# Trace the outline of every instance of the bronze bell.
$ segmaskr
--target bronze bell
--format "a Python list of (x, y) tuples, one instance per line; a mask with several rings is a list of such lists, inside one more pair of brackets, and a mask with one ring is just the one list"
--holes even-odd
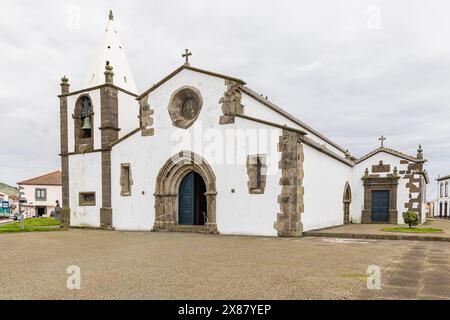
[(82, 130), (91, 130), (92, 128), (91, 121), (90, 117), (88, 117), (84, 118), (84, 120)]

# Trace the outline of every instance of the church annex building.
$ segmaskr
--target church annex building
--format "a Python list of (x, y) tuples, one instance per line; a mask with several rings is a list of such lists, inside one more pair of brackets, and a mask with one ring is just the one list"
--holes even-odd
[(62, 78), (60, 100), (61, 155), (62, 173), (62, 203), (65, 222), (72, 226), (124, 230), (197, 232), (250, 235), (298, 237), (305, 231), (352, 223), (380, 223), (403, 224), (402, 212), (416, 211), (424, 223), (426, 218), (426, 187), (428, 180), (422, 147), (414, 157), (386, 147), (383, 136), (379, 148), (358, 159), (329, 139), (249, 88), (243, 80), (189, 66), (190, 52), (186, 51), (184, 64), (143, 93), (138, 94), (111, 12), (104, 37), (95, 61), (88, 73), (84, 89), (72, 91), (67, 76)]

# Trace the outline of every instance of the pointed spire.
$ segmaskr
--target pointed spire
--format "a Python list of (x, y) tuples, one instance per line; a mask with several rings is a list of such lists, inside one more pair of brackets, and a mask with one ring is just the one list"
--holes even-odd
[(105, 64), (109, 64), (114, 67), (114, 84), (119, 87), (133, 93), (138, 93), (134, 79), (132, 74), (119, 37), (112, 10), (110, 10), (106, 29), (94, 60), (90, 68), (85, 81), (85, 88), (94, 87), (105, 83)]

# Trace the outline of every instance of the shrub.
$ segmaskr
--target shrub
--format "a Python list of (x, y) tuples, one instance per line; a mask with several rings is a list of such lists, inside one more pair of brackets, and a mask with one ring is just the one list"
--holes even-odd
[(419, 218), (417, 213), (415, 212), (408, 211), (408, 212), (403, 213), (403, 218), (406, 224), (408, 224), (411, 229), (413, 226), (417, 226), (419, 223)]

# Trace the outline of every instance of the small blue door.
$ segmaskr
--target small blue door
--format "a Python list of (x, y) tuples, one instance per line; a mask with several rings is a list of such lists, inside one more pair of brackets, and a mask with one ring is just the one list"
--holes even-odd
[(194, 225), (195, 188), (195, 173), (191, 172), (185, 177), (181, 183), (179, 190), (179, 225)]
[(389, 204), (390, 196), (389, 191), (373, 191), (372, 194), (372, 221), (375, 222), (388, 222), (389, 220)]

